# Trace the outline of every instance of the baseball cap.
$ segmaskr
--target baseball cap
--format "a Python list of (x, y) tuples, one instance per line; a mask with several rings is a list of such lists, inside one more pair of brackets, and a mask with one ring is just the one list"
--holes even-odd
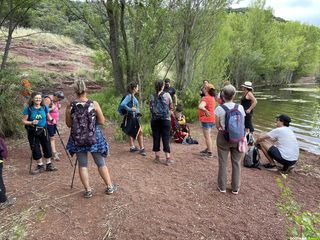
[(291, 118), (287, 115), (283, 114), (279, 115), (275, 118), (284, 123), (290, 124), (289, 123), (291, 122)]

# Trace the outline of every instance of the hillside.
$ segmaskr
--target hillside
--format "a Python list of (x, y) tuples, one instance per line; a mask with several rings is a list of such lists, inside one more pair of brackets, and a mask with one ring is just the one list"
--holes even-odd
[[(30, 150), (26, 139), (9, 141), (9, 158), (11, 163), (4, 167), (4, 177), (8, 194), (17, 197), (16, 205), (1, 211), (0, 232), (0, 239), (46, 239), (50, 240), (73, 239), (116, 239), (123, 240), (160, 239), (199, 240), (212, 239), (287, 239), (287, 219), (275, 206), (280, 200), (280, 192), (275, 180), (281, 177), (279, 173), (265, 170), (242, 168), (242, 183), (239, 195), (232, 195), (229, 189), (224, 195), (217, 190), (218, 157), (215, 151), (213, 159), (200, 156), (199, 151), (204, 148), (204, 141), (200, 127), (196, 124), (190, 124), (193, 137), (199, 141), (199, 145), (184, 145), (172, 143), (172, 155), (176, 163), (169, 166), (153, 163), (152, 139), (145, 137), (146, 158), (134, 153), (129, 153), (127, 144), (115, 142), (113, 138), (115, 126), (109, 121), (104, 130), (110, 146), (110, 155), (107, 160), (112, 180), (120, 186), (114, 195), (108, 196), (104, 194), (105, 187), (98, 174), (95, 164), (91, 160), (89, 165), (90, 181), (95, 190), (92, 199), (82, 198), (83, 189), (77, 172), (75, 177), (74, 188), (70, 190), (70, 185), (73, 171), (59, 138), (57, 144), (58, 151), (62, 153), (62, 160), (54, 164), (60, 169), (56, 172), (46, 172), (35, 176), (29, 175)], [(37, 42), (31, 39), (21, 39), (13, 43), (11, 58), (16, 60), (21, 68), (31, 76), (36, 76), (35, 72), (43, 72), (54, 87), (64, 90), (67, 98), (63, 103), (63, 109), (73, 97), (70, 85), (75, 77), (86, 77), (78, 73), (87, 70), (92, 71), (90, 60), (90, 50), (79, 46), (66, 44), (61, 45), (57, 42), (43, 41)], [(320, 160), (318, 156), (302, 152), (298, 166), (287, 178), (290, 189), (303, 210), (319, 211), (320, 179)], [(67, 142), (69, 131), (64, 122), (63, 110), (59, 127), (63, 143)], [(96, 91), (97, 84), (91, 83), (92, 91)], [(231, 167), (229, 163), (228, 176), (231, 179)], [(1, 48), (4, 42), (0, 42)]]

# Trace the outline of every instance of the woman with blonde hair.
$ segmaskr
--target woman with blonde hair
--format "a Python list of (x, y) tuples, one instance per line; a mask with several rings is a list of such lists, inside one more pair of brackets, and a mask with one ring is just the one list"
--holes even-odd
[(67, 148), (71, 155), (76, 154), (76, 157), (79, 164), (79, 171), (80, 179), (85, 189), (84, 196), (86, 198), (92, 197), (93, 191), (89, 183), (88, 166), (87, 168), (88, 160), (88, 152), (90, 152), (98, 168), (98, 171), (103, 180), (106, 185), (105, 193), (109, 195), (114, 193), (117, 189), (116, 185), (112, 184), (112, 183), (106, 163), (105, 159), (108, 154), (109, 147), (101, 129), (100, 126), (105, 124), (105, 118), (98, 102), (87, 99), (87, 91), (85, 83), (83, 80), (77, 80), (74, 84), (74, 90), (77, 98), (69, 104), (66, 109), (66, 125), (71, 128), (71, 133), (67, 144)]

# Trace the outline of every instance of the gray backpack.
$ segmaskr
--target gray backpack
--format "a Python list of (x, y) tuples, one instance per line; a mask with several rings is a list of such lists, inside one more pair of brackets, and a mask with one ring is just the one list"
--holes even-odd
[(244, 167), (253, 168), (257, 168), (261, 170), (260, 165), (260, 159), (261, 157), (258, 148), (255, 146), (251, 146), (245, 154), (244, 161), (243, 160)]

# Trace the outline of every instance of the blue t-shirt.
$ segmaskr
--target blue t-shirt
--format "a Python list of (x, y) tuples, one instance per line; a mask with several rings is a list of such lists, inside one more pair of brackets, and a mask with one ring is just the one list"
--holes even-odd
[(133, 99), (131, 94), (128, 94), (123, 100), (120, 105), (126, 110), (131, 113), (132, 113), (132, 108), (133, 104), (131, 103), (134, 103), (134, 105), (136, 108), (136, 113), (140, 113), (139, 107), (139, 103), (136, 97), (134, 96), (133, 95)]
[(49, 111), (49, 110), (48, 106), (42, 106), (38, 109), (37, 109), (33, 106), (29, 107), (25, 107), (23, 111), (23, 115), (28, 115), (28, 121), (38, 120), (39, 121), (37, 125), (35, 126), (42, 127), (46, 126), (46, 116)]

